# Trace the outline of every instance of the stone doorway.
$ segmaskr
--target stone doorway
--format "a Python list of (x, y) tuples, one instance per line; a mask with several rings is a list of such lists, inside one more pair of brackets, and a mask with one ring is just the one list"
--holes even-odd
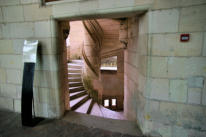
[[(126, 18), (121, 18), (119, 19), (103, 19), (91, 20), (97, 22), (102, 31), (101, 51), (97, 54), (98, 51), (96, 49), (92, 51), (91, 48), (96, 48), (95, 45), (91, 45), (91, 40), (98, 37), (90, 37), (86, 27), (95, 27), (93, 26), (85, 26), (84, 21), (64, 21), (59, 23), (62, 34), (59, 35), (63, 37), (63, 42), (61, 42), (67, 50), (68, 76), (69, 90), (65, 97), (65, 103), (66, 109), (74, 111), (93, 115), (107, 118), (120, 119), (126, 119), (123, 112), (124, 90), (124, 51), (127, 41), (127, 37), (126, 30), (122, 32), (123, 29), (128, 29), (122, 26), (127, 26)], [(100, 76), (98, 78), (99, 84), (91, 78), (95, 78), (93, 74), (94, 68), (98, 72)], [(96, 90), (99, 92), (98, 98), (95, 98), (94, 91), (92, 90)], [(95, 64), (99, 64), (99, 68), (95, 68)], [(94, 86), (88, 82), (96, 82)], [(88, 23), (94, 23), (93, 21)], [(93, 28), (90, 28), (92, 32)], [(93, 44), (97, 44), (95, 41)], [(66, 34), (68, 36), (66, 39)]]
[[(123, 61), (122, 61), (124, 65), (120, 70), (122, 69), (123, 75), (124, 90), (123, 94), (124, 98), (123, 101), (124, 115), (128, 120), (135, 121), (137, 120), (137, 109), (141, 110), (142, 108), (141, 107), (144, 103), (144, 101), (141, 94), (142, 87), (144, 87), (145, 81), (146, 65), (147, 63), (145, 51), (146, 51), (147, 45), (146, 40), (147, 42), (147, 37), (145, 28), (147, 27), (143, 26), (148, 22), (144, 19), (145, 15), (138, 16), (136, 15), (132, 15), (132, 16), (121, 18), (115, 18), (112, 20), (118, 20), (120, 25), (118, 33), (119, 33), (119, 35), (118, 39), (121, 44), (121, 47), (122, 53), (117, 50), (116, 53), (121, 53), (120, 56), (123, 55)], [(64, 47), (64, 62), (61, 64), (64, 64), (64, 77), (65, 75), (64, 85), (67, 85), (68, 79), (66, 75), (68, 70), (66, 70), (68, 61), (69, 56), (66, 57), (66, 52), (68, 52), (66, 46), (66, 37), (61, 41), (65, 41), (59, 43), (63, 43)], [(68, 91), (66, 86), (63, 92), (64, 93), (62, 99), (64, 100), (65, 108), (65, 110), (69, 110), (71, 109), (69, 103), (70, 101), (68, 97), (69, 95)], [(72, 20), (58, 20), (59, 24), (63, 23), (68, 25), (63, 25), (61, 26), (66, 26), (66, 28), (70, 30), (71, 29), (69, 23), (70, 22), (74, 22), (78, 20), (76, 20), (70, 19)], [(105, 99), (111, 101), (115, 98), (108, 98), (107, 96), (103, 96), (103, 98), (100, 102), (103, 104)], [(111, 54), (104, 54), (101, 56), (109, 57), (114, 56)], [(60, 33), (64, 32), (65, 29), (62, 29)], [(99, 20), (106, 20), (104, 19), (96, 19)], [(108, 49), (105, 49), (108, 51), (109, 47)], [(143, 83), (140, 85), (138, 84)], [(84, 100), (88, 101), (87, 99)], [(59, 28), (61, 28), (60, 25)], [(81, 93), (84, 94), (86, 93)], [(88, 103), (89, 104), (92, 102)]]

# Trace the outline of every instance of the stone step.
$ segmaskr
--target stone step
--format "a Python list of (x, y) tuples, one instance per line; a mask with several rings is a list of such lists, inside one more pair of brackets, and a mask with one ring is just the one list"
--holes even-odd
[(75, 110), (75, 112), (83, 113), (87, 114), (87, 112), (92, 101), (92, 99), (89, 99), (89, 100), (85, 102), (85, 103)]
[(67, 79), (70, 81), (68, 82), (82, 82), (82, 81), (81, 77), (71, 77)]
[(81, 69), (82, 69), (82, 65), (78, 64), (70, 63), (68, 63), (68, 68)]
[(87, 95), (85, 95), (83, 96), (78, 98), (71, 101), (70, 102), (70, 106), (72, 111), (76, 110), (78, 108), (82, 105), (88, 100), (91, 98)]
[(81, 77), (81, 73), (68, 73), (68, 77)]
[(83, 64), (83, 60), (71, 60), (70, 63), (78, 64), (82, 65)]
[(90, 114), (95, 116), (104, 117), (98, 104), (95, 102), (93, 106)]
[(89, 107), (87, 111), (87, 114), (90, 114), (94, 104), (95, 103), (93, 99), (92, 100), (89, 105)]
[(82, 69), (80, 69), (68, 68), (68, 73), (81, 73), (82, 71)]
[[(75, 88), (81, 86), (83, 86), (83, 83), (81, 82), (69, 82), (69, 86), (70, 88), (74, 88), (75, 86)], [(71, 92), (70, 91), (70, 93), (71, 93)]]
[(85, 86), (80, 86), (76, 87), (70, 87), (69, 89), (69, 93), (73, 93), (85, 90), (84, 87)]
[(74, 100), (74, 99), (78, 98), (87, 94), (87, 91), (85, 90), (77, 92), (73, 93), (70, 93), (70, 100)]
[(79, 86), (75, 87), (70, 87), (69, 89), (69, 93), (73, 93), (85, 90), (86, 89), (82, 86)]

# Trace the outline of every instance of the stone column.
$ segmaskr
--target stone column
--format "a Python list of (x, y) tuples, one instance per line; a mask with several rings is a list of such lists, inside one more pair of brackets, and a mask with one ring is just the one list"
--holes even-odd
[(83, 82), (85, 87), (88, 91), (91, 97), (96, 101), (97, 101), (102, 98), (101, 97), (102, 89), (100, 73), (101, 59), (101, 48), (102, 44), (103, 32), (101, 27), (97, 21), (98, 20), (85, 20), (83, 21), (84, 29), (84, 45), (82, 49), (82, 53), (84, 61), (83, 78)]

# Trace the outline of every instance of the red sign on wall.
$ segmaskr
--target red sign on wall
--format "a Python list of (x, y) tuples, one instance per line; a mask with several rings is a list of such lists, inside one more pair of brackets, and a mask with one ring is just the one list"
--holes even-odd
[(180, 41), (183, 42), (188, 42), (190, 38), (190, 34), (181, 34), (180, 37)]

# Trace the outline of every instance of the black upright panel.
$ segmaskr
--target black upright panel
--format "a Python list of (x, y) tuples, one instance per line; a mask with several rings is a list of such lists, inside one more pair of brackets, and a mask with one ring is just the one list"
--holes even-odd
[(34, 73), (35, 63), (24, 63), (23, 81), (22, 90), (21, 108), (22, 124), (22, 125), (27, 126), (33, 126), (32, 111), (32, 107), (33, 93), (33, 89)]

